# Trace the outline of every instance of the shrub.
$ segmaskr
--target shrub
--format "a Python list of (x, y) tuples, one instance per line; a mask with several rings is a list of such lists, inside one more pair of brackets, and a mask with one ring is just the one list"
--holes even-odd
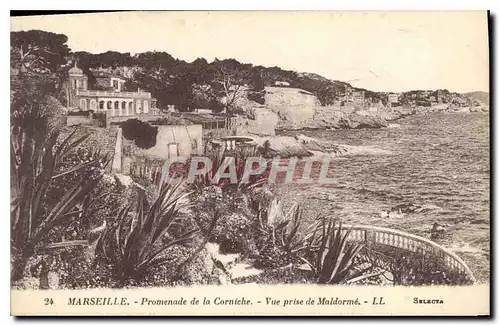
[[(11, 235), (11, 241), (13, 261), (11, 275), (13, 281), (22, 278), (28, 260), (44, 242), (52, 230), (59, 227), (63, 228), (67, 227), (67, 223), (82, 213), (81, 204), (95, 187), (102, 175), (102, 171), (87, 169), (97, 163), (93, 158), (90, 161), (69, 166), (64, 171), (55, 169), (63, 157), (76, 148), (86, 139), (88, 135), (72, 141), (73, 133), (58, 143), (58, 138), (64, 125), (64, 120), (60, 119), (52, 126), (29, 123), (35, 121), (45, 119), (34, 107), (15, 118), (11, 136), (11, 184), (12, 188), (11, 215), (12, 230)], [(64, 193), (55, 198), (48, 196), (58, 178), (72, 176), (71, 183), (66, 183)]]
[(45, 254), (37, 255), (38, 263), (33, 265), (34, 271), (31, 275), (43, 280), (44, 276), (42, 270), (41, 265), (48, 265), (45, 272), (46, 273), (50, 271), (57, 274), (59, 279), (58, 288), (74, 289), (104, 287), (114, 287), (115, 285), (108, 269), (99, 262), (95, 260), (91, 247), (84, 247), (82, 248), (64, 248), (49, 252)]
[(57, 165), (55, 171), (58, 177), (54, 179), (52, 185), (46, 194), (46, 200), (51, 203), (55, 202), (67, 192), (67, 188), (69, 184), (74, 184), (81, 176), (79, 171), (72, 171), (71, 167), (81, 164), (86, 165), (87, 177), (90, 180), (95, 178), (99, 178), (95, 186), (77, 207), (80, 211), (79, 214), (69, 217), (64, 225), (56, 226), (51, 229), (46, 237), (41, 243), (46, 244), (57, 242), (76, 240), (84, 240), (88, 238), (90, 230), (97, 225), (101, 225), (107, 217), (116, 214), (115, 210), (121, 205), (119, 195), (123, 189), (116, 183), (114, 179), (106, 175), (100, 176), (102, 170), (105, 169), (109, 161), (107, 157), (100, 154), (100, 150), (93, 150), (88, 148), (84, 142), (78, 147), (68, 152), (60, 161)]
[(144, 196), (139, 199), (133, 216), (129, 217), (130, 205), (122, 209), (115, 225), (110, 225), (100, 237), (97, 243), (96, 251), (105, 261), (111, 265), (116, 278), (123, 286), (130, 279), (138, 281), (147, 275), (148, 271), (154, 268), (169, 264), (173, 258), (165, 254), (168, 249), (176, 245), (183, 244), (187, 245), (192, 241), (197, 229), (190, 229), (177, 236), (173, 236), (171, 232), (174, 226), (186, 224), (186, 218), (181, 214), (180, 210), (187, 205), (182, 202), (186, 195), (177, 194), (179, 185), (173, 186), (164, 184), (152, 206), (148, 208)]
[[(244, 204), (234, 203), (234, 195), (226, 193), (217, 185), (211, 185), (198, 192), (192, 192), (192, 201), (197, 204), (192, 208), (195, 210), (194, 218), (201, 232), (209, 237), (209, 241), (215, 242), (219, 243), (221, 252), (229, 253), (230, 252), (240, 252), (244, 250), (251, 223), (253, 222), (253, 218), (242, 208)], [(214, 216), (218, 216), (218, 220), (212, 230), (210, 229)], [(244, 195), (242, 195), (240, 201), (244, 201)]]
[(307, 232), (303, 235), (299, 233), (302, 217), (302, 211), (298, 205), (294, 205), (287, 213), (283, 213), (281, 205), (278, 199), (273, 199), (268, 206), (259, 210), (258, 217), (258, 223), (256, 233), (256, 243), (259, 254), (256, 260), (256, 266), (264, 268), (274, 268), (284, 266), (299, 260), (299, 252), (306, 247), (306, 243), (311, 235)]
[(158, 188), (161, 186), (163, 175), (163, 170), (164, 160), (153, 159), (148, 157), (142, 158), (135, 157), (136, 161), (130, 164), (130, 174), (133, 180), (139, 184), (145, 187), (152, 185)]
[[(244, 153), (236, 153), (233, 155), (229, 155), (218, 153), (214, 153), (209, 156), (211, 163), (211, 169), (204, 175), (198, 175), (190, 185), (194, 191), (200, 192), (205, 188), (214, 185), (214, 184), (221, 188), (224, 193), (230, 191), (235, 194), (238, 191), (246, 191), (255, 187), (261, 187), (266, 183), (268, 174), (266, 172), (259, 175), (251, 175), (247, 183), (242, 182), (245, 170), (245, 163), (248, 156)], [(225, 178), (214, 181), (220, 168), (226, 159), (233, 159), (236, 170), (236, 183), (232, 183), (230, 179)], [(185, 165), (187, 167), (191, 166), (189, 160)], [(227, 167), (226, 170), (220, 172), (227, 172)], [(268, 165), (268, 170), (271, 168)]]
[[(207, 226), (211, 224), (213, 216), (218, 215), (219, 219), (210, 235), (210, 240), (219, 243), (221, 252), (241, 252), (247, 254), (255, 253), (254, 237), (252, 231), (252, 225), (255, 220), (258, 210), (256, 206), (258, 201), (256, 194), (266, 192), (261, 190), (266, 184), (267, 177), (263, 176), (251, 176), (248, 183), (241, 183), (244, 173), (245, 161), (245, 155), (241, 153), (235, 153), (234, 157), (214, 153), (211, 169), (206, 175), (199, 176), (189, 186), (193, 189), (192, 200), (198, 204), (193, 208), (196, 210), (195, 219), (203, 233), (207, 235)], [(235, 162), (237, 183), (232, 183), (227, 179), (221, 179), (215, 183), (211, 183), (225, 158), (234, 158)]]
[(137, 119), (130, 119), (121, 124), (123, 135), (127, 140), (133, 140), (138, 147), (144, 149), (148, 149), (154, 147), (156, 144), (156, 137), (158, 132), (158, 128), (150, 125), (149, 123), (141, 121)]
[(214, 230), (210, 238), (215, 242), (220, 244), (220, 251), (223, 253), (235, 253), (242, 252), (248, 249), (247, 246), (249, 239), (248, 239), (251, 223), (251, 219), (240, 213), (237, 212), (233, 213), (228, 213), (221, 217)]
[(373, 243), (370, 249), (365, 247), (360, 251), (359, 262), (365, 264), (369, 264), (374, 268), (382, 271), (384, 275), (389, 275), (389, 278), (386, 277), (387, 281), (395, 285), (462, 285), (473, 283), (466, 275), (447, 268), (443, 259), (430, 252), (424, 253), (416, 253), (397, 248), (391, 248)]
[(106, 112), (95, 112), (93, 115), (93, 119), (97, 121), (97, 126), (100, 127), (106, 127)]
[(246, 116), (247, 118), (252, 120), (256, 120), (256, 115), (257, 117), (256, 110), (255, 108), (250, 108), (246, 110)]
[(265, 103), (265, 91), (249, 91), (247, 94), (247, 98), (252, 101), (256, 102), (262, 105), (266, 104)]
[(181, 116), (177, 116), (172, 114), (167, 115), (167, 116), (160, 118), (156, 120), (151, 120), (150, 119), (149, 124), (154, 125), (190, 125), (193, 123), (189, 120), (188, 120)]

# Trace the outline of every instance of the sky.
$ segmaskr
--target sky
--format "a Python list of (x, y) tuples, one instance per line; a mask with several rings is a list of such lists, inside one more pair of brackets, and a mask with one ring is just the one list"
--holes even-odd
[(111, 51), (138, 53), (148, 51), (164, 51), (179, 59), (190, 62), (201, 56), (210, 62), (214, 59), (234, 58), (240, 62), (266, 66), (278, 66), (284, 69), (315, 73), (331, 79), (349, 82), (354, 86), (372, 90), (400, 92), (415, 89), (436, 89), (445, 88), (455, 92), (489, 91), (489, 60), (487, 15), (485, 11), (424, 12), (255, 12), (161, 12), (157, 11), (21, 17), (11, 17), (11, 31), (38, 29), (68, 35), (68, 46), (74, 51), (85, 51), (96, 53)]

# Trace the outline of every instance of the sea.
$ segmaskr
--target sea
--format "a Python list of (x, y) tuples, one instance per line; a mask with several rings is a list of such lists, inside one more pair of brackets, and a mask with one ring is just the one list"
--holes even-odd
[[(444, 229), (444, 234), (437, 242), (462, 257), (472, 270), (479, 281), (488, 282), (490, 270), (490, 138), (489, 114), (485, 113), (432, 113), (424, 115), (414, 115), (398, 120), (387, 128), (376, 129), (326, 130), (304, 130), (285, 133), (289, 135), (301, 133), (307, 136), (349, 146), (358, 150), (334, 158), (330, 165), (336, 182), (336, 187), (323, 187), (319, 185), (305, 186), (299, 185), (288, 187), (284, 199), (304, 206), (309, 213), (335, 216), (350, 224), (361, 224), (392, 228), (429, 238), (434, 222)], [(424, 208), (418, 212), (389, 216), (382, 213), (402, 204), (411, 204)]]

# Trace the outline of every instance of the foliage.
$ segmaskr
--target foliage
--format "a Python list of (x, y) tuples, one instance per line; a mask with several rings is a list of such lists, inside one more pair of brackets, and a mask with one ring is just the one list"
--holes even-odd
[[(219, 111), (225, 108), (227, 113), (236, 112), (236, 99), (246, 93), (247, 98), (260, 104), (265, 104), (265, 86), (273, 86), (276, 81), (284, 81), (289, 83), (291, 87), (301, 88), (317, 96), (322, 105), (332, 105), (345, 91), (346, 87), (351, 87), (348, 83), (329, 79), (313, 73), (300, 73), (275, 67), (254, 66), (247, 63), (241, 63), (234, 59), (215, 60), (209, 63), (201, 57), (190, 63), (175, 58), (165, 52), (158, 51), (135, 54), (110, 51), (98, 54), (94, 54), (82, 51), (71, 53), (67, 45), (67, 36), (36, 30), (32, 31), (11, 33), (11, 66), (19, 71), (42, 70), (49, 72), (58, 72), (61, 84), (64, 71), (68, 69), (64, 59), (70, 55), (77, 61), (84, 72), (88, 75), (91, 68), (106, 67), (118, 68), (129, 67), (132, 74), (127, 74), (126, 90), (133, 91), (139, 88), (149, 91), (157, 99), (160, 109), (172, 103), (181, 111), (191, 111), (195, 108), (209, 108)], [(386, 102), (387, 94), (353, 87), (352, 90), (364, 90), (367, 98), (371, 98), (374, 103), (381, 101)], [(412, 92), (420, 93), (420, 90), (402, 93), (402, 103), (406, 104), (410, 101)], [(89, 86), (95, 87), (95, 79), (89, 74)], [(210, 87), (200, 92), (201, 85)], [(445, 90), (440, 90), (448, 94), (459, 95)]]
[(308, 271), (295, 268), (293, 265), (287, 265), (272, 269), (267, 269), (263, 270), (261, 274), (255, 275), (234, 280), (234, 283), (238, 284), (251, 282), (254, 283), (267, 285), (280, 284), (314, 284), (314, 280)]
[(66, 35), (52, 33), (39, 30), (31, 30), (27, 31), (11, 32), (11, 66), (23, 72), (34, 69), (55, 71), (62, 65), (66, 63), (65, 56), (69, 54), (70, 50), (66, 43), (68, 39)]
[(472, 284), (471, 280), (464, 274), (454, 271), (446, 266), (444, 260), (431, 252), (423, 253), (416, 253), (396, 248), (389, 248), (372, 244), (370, 250), (366, 247), (361, 250), (359, 256), (359, 263), (368, 264), (376, 268), (385, 272), (384, 274), (390, 275), (389, 282), (395, 285), (459, 285)]
[[(252, 217), (247, 212), (242, 209), (243, 204), (235, 203), (243, 199), (244, 201), (245, 195), (241, 194), (237, 196), (232, 192), (223, 191), (223, 189), (217, 185), (210, 185), (191, 194), (192, 201), (196, 203), (194, 207), (194, 218), (202, 234), (208, 237), (209, 242), (210, 241), (219, 243), (221, 252), (240, 252), (246, 247), (246, 243), (249, 233)], [(217, 222), (211, 227), (215, 216), (217, 216)]]
[(252, 101), (256, 102), (262, 105), (266, 104), (265, 103), (265, 91), (261, 91), (257, 92), (253, 91), (249, 91), (247, 94), (247, 98)]
[[(65, 36), (37, 31), (12, 33), (11, 56), (23, 52), (25, 58), (17, 62), (19, 73), (11, 75), (11, 232), (12, 267), (11, 274), (13, 281), (23, 277), (27, 261), (40, 250), (55, 241), (60, 241), (59, 246), (72, 245), (65, 240), (72, 237), (79, 222), (86, 223), (84, 212), (89, 207), (85, 204), (91, 200), (108, 159), (100, 155), (86, 157), (84, 161), (72, 161), (73, 152), (82, 145), (89, 135), (76, 136), (77, 129), (64, 130), (65, 119), (60, 117), (63, 112), (60, 102), (53, 96), (57, 96), (57, 74), (61, 77), (60, 66), (62, 56), (66, 53)], [(43, 72), (44, 68), (57, 73), (48, 75)]]
[(158, 132), (158, 128), (150, 125), (149, 123), (141, 121), (138, 119), (130, 119), (121, 124), (123, 135), (127, 140), (133, 140), (138, 147), (144, 149), (148, 149), (154, 147), (156, 144), (156, 137)]
[(265, 141), (260, 149), (261, 151), (262, 156), (266, 158), (270, 158), (274, 156), (271, 155), (272, 152), (271, 145), (269, 140), (265, 140)]
[[(199, 192), (212, 185), (218, 185), (224, 192), (229, 191), (237, 192), (238, 191), (244, 191), (256, 187), (260, 187), (265, 184), (267, 179), (265, 173), (258, 175), (252, 175), (247, 182), (243, 182), (242, 183), (245, 171), (245, 165), (247, 157), (252, 156), (250, 153), (238, 152), (229, 155), (225, 153), (214, 152), (207, 155), (211, 164), (209, 171), (203, 175), (197, 175), (193, 182), (189, 184), (195, 191)], [(234, 164), (233, 168), (235, 169), (236, 180), (231, 181), (231, 179), (225, 178), (220, 178), (220, 173), (226, 173), (232, 163)], [(220, 171), (220, 167), (228, 165), (223, 171)], [(189, 167), (191, 162), (187, 162), (185, 166)]]
[(255, 70), (252, 70), (250, 74), (251, 76), (249, 83), (249, 88), (247, 93), (247, 97), (248, 99), (256, 102), (262, 105), (265, 104), (265, 85), (263, 80), (259, 71)]
[(317, 95), (323, 105), (333, 104), (333, 97), (338, 93), (344, 91), (345, 83), (330, 80), (315, 74), (301, 74), (276, 67), (265, 67), (242, 63), (234, 59), (215, 60), (209, 64), (205, 59), (200, 58), (190, 63), (175, 59), (165, 52), (147, 52), (132, 56), (127, 53), (110, 52), (99, 54), (92, 54), (84, 52), (75, 53), (83, 70), (88, 67), (97, 68), (101, 65), (105, 67), (128, 66), (138, 67), (133, 76), (125, 85), (128, 90), (144, 89), (150, 91), (154, 97), (158, 99), (158, 107), (165, 107), (169, 104), (174, 104), (181, 111), (191, 110), (195, 108), (209, 108), (219, 111), (225, 108), (227, 112), (236, 112), (236, 100), (245, 94), (251, 100), (261, 104), (265, 104), (265, 86), (271, 86), (276, 81), (288, 81), (292, 87), (298, 87)]
[(65, 195), (68, 190), (68, 185), (77, 183), (81, 176), (81, 171), (73, 171), (72, 167), (82, 164), (86, 165), (85, 166), (87, 180), (98, 179), (98, 181), (78, 207), (80, 208), (80, 213), (69, 218), (65, 225), (54, 226), (42, 242), (44, 244), (76, 240), (83, 240), (87, 239), (93, 226), (101, 224), (109, 213), (116, 209), (117, 196), (121, 189), (115, 183), (111, 184), (108, 180), (107, 176), (100, 177), (103, 171), (106, 167), (109, 161), (107, 155), (101, 155), (100, 150), (81, 145), (67, 153), (60, 161), (57, 165), (55, 171), (57, 175), (46, 195), (46, 201), (50, 203), (56, 202)]
[(150, 120), (149, 123), (156, 126), (161, 125), (190, 125), (193, 123), (182, 116), (180, 115), (178, 116), (173, 114), (169, 114), (169, 115), (160, 118), (156, 120)]
[(98, 121), (97, 126), (102, 128), (106, 127), (106, 113), (104, 112), (97, 112), (93, 113), (93, 119), (97, 121)]
[[(15, 111), (11, 135), (11, 184), (12, 188), (11, 211), (11, 223), (12, 227), (11, 238), (12, 254), (16, 257), (13, 265), (12, 276), (13, 280), (21, 278), (28, 258), (34, 254), (37, 247), (47, 236), (54, 227), (66, 225), (73, 217), (81, 214), (83, 209), (78, 207), (96, 185), (101, 176), (100, 172), (96, 173), (88, 167), (96, 163), (95, 160), (74, 165), (63, 171), (57, 171), (56, 168), (61, 159), (86, 139), (88, 135), (72, 141), (73, 133), (64, 139), (57, 145), (59, 135), (64, 124), (64, 120), (60, 119), (54, 126), (50, 126), (43, 114), (43, 110), (37, 110), (32, 107)], [(72, 173), (78, 174), (73, 183), (68, 183), (66, 192), (56, 199), (46, 195), (51, 191), (55, 181)]]
[[(223, 252), (255, 252), (254, 239), (251, 228), (258, 212), (257, 208), (251, 210), (250, 205), (255, 205), (260, 200), (253, 194), (264, 192), (267, 178), (267, 173), (250, 176), (248, 183), (243, 183), (246, 155), (251, 153), (236, 152), (231, 155), (215, 152), (209, 155), (211, 167), (207, 174), (198, 176), (189, 186), (193, 191), (193, 201), (198, 202), (196, 219), (202, 230), (206, 234), (205, 230), (211, 221), (211, 216), (219, 214), (220, 218), (210, 236), (211, 240), (219, 243)], [(233, 160), (237, 183), (232, 183), (230, 179), (218, 179), (217, 173), (227, 172), (219, 169), (225, 165), (224, 160)], [(190, 165), (189, 161), (186, 166)]]
[(250, 249), (248, 246), (250, 240), (249, 235), (252, 219), (241, 212), (226, 212), (220, 220), (216, 227), (211, 234), (210, 239), (215, 242), (220, 244), (220, 251), (224, 253), (230, 253), (243, 252)]
[(138, 161), (131, 163), (130, 168), (130, 174), (133, 180), (139, 184), (145, 187), (152, 186), (160, 188), (163, 177), (162, 172), (162, 168), (165, 161), (152, 158), (145, 157), (143, 158), (136, 158)]
[(250, 108), (246, 110), (246, 117), (251, 120), (256, 120), (257, 115), (256, 113), (256, 109), (254, 108)]
[(303, 216), (301, 208), (297, 205), (293, 205), (288, 212), (284, 213), (282, 209), (280, 201), (275, 197), (265, 208), (260, 208), (257, 218), (256, 243), (259, 253), (256, 262), (259, 267), (270, 268), (280, 267), (298, 261), (300, 251), (304, 249), (312, 234), (307, 231), (303, 232), (299, 232)]
[(150, 269), (171, 263), (172, 257), (164, 255), (167, 249), (179, 244), (189, 244), (198, 230), (192, 228), (175, 236), (171, 233), (176, 226), (183, 225), (187, 221), (180, 211), (187, 206), (184, 202), (186, 195), (178, 195), (179, 184), (175, 185), (163, 184), (157, 197), (151, 207), (147, 208), (147, 202), (143, 196), (138, 200), (135, 212), (130, 216), (128, 215), (133, 205), (129, 205), (121, 210), (114, 225), (109, 225), (101, 235), (97, 243), (96, 252), (113, 267), (113, 274), (122, 285), (129, 279), (139, 280), (145, 276)]
[[(335, 229), (336, 221), (331, 219), (327, 222), (323, 217), (321, 226), (315, 230), (308, 243), (307, 250), (314, 257), (312, 262), (304, 258), (302, 258), (311, 268), (318, 284), (333, 284), (344, 283), (360, 275), (352, 275), (352, 270), (355, 265), (353, 261), (363, 247), (364, 244), (352, 243), (347, 240), (351, 230), (343, 231), (341, 221), (337, 229)], [(319, 228), (322, 232), (316, 237)]]

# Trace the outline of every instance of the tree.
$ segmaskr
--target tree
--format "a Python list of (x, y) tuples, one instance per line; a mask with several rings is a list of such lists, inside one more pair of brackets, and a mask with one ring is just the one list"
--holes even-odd
[(143, 149), (148, 149), (154, 147), (156, 144), (156, 139), (158, 131), (158, 128), (150, 125), (149, 123), (141, 121), (137, 119), (129, 119), (122, 124), (123, 136), (125, 139), (135, 141), (136, 146)]
[(330, 85), (326, 86), (322, 86), (317, 92), (317, 96), (322, 106), (330, 105), (334, 104), (336, 97), (336, 92), (334, 87)]
[(66, 43), (68, 39), (66, 35), (47, 32), (39, 30), (31, 30), (29, 31), (11, 32), (11, 66), (22, 73), (36, 68), (44, 70), (57, 71), (60, 66), (66, 63), (65, 57), (70, 53), (70, 49)]
[(210, 109), (216, 99), (215, 95), (211, 86), (206, 84), (193, 84), (192, 89), (192, 98), (190, 102), (191, 106), (195, 108), (204, 109)]
[(248, 73), (245, 71), (239, 71), (233, 61), (227, 60), (230, 63), (221, 63), (217, 65), (213, 83), (214, 85), (214, 89), (222, 99), (221, 102), (225, 110), (228, 117), (234, 112), (236, 100), (241, 97), (244, 92), (244, 85), (248, 80)]
[(137, 62), (144, 67), (148, 69), (159, 68), (166, 69), (168, 70), (173, 68), (177, 64), (177, 60), (169, 54), (165, 52), (158, 52), (148, 52), (142, 53), (137, 56)]
[(259, 71), (255, 70), (252, 70), (250, 82), (248, 91), (247, 96), (248, 99), (256, 102), (260, 104), (264, 104), (265, 102), (265, 87), (264, 82)]

